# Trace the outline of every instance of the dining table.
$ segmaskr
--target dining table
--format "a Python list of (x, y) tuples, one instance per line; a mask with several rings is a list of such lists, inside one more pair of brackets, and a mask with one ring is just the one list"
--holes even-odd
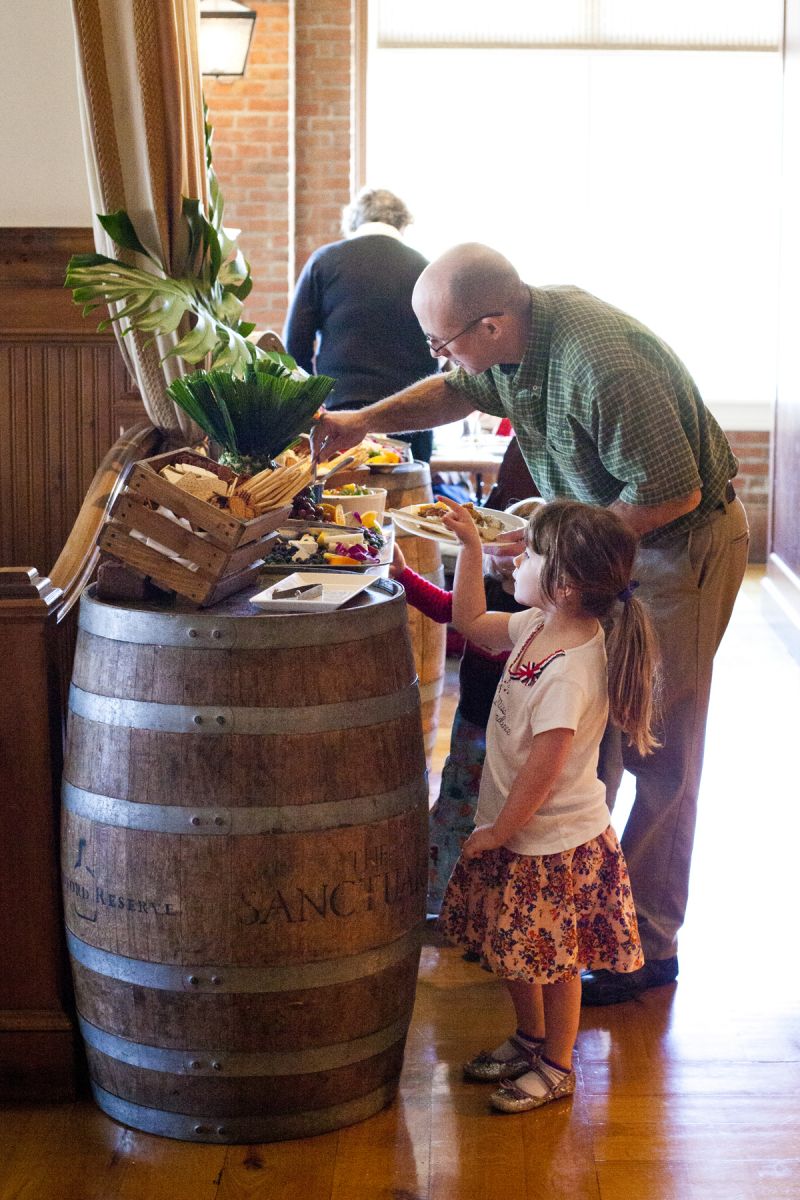
[(453, 472), (470, 476), (477, 502), (482, 502), (486, 488), (495, 482), (506, 450), (511, 439), (494, 435), (466, 436), (440, 445), (436, 445), (430, 461), (431, 475), (449, 472)]

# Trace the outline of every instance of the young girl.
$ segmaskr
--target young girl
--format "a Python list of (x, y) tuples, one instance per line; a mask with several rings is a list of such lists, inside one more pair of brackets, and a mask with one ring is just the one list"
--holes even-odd
[[(515, 559), (515, 598), (529, 609), (513, 615), (486, 611), (481, 572), (481, 541), (468, 512), (455, 504), (445, 522), (462, 543), (454, 583), (453, 621), (463, 635), (495, 653), (512, 649), (493, 703), (475, 830), (466, 842), (445, 893), (440, 923), (448, 938), (474, 952), (505, 982), (515, 1009), (517, 1032), (492, 1051), (483, 1051), (463, 1068), (469, 1079), (500, 1082), (489, 1102), (502, 1112), (523, 1112), (572, 1093), (576, 1084), (571, 1062), (579, 1023), (582, 970), (604, 967), (623, 973), (640, 968), (643, 960), (627, 871), (596, 772), (599, 746), (609, 711), (640, 753), (647, 754), (657, 745), (651, 729), (657, 653), (654, 633), (630, 578), (637, 538), (612, 511), (569, 501), (558, 501), (536, 508), (528, 524), (525, 552)], [(614, 619), (607, 639), (600, 622)]]

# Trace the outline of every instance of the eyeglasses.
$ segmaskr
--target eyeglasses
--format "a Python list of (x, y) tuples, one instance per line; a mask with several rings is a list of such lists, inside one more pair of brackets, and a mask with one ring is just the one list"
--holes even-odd
[(503, 312), (491, 312), (477, 317), (460, 331), (445, 341), (441, 342), (437, 342), (431, 335), (426, 335), (425, 339), (428, 346), (437, 356), (440, 355), (441, 351), (468, 331), (480, 322), (485, 319), (502, 316)]

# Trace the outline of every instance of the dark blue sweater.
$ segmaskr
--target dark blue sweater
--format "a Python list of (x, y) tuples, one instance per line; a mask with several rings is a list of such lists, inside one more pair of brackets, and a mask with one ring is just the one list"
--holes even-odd
[[(437, 364), (431, 357), (425, 339), (411, 307), (412, 288), (428, 261), (419, 253), (390, 235), (371, 234), (322, 246), (310, 257), (301, 273), (287, 319), (284, 335), (287, 350), (305, 370), (334, 377), (336, 384), (326, 403), (327, 408), (359, 407), (385, 397), (435, 372)], [(314, 358), (315, 336), (320, 335), (319, 350)]]

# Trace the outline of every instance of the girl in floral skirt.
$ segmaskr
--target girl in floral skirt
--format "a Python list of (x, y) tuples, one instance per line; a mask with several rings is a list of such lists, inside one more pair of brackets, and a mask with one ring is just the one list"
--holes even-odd
[(626, 973), (644, 965), (629, 880), (597, 771), (599, 745), (609, 713), (643, 755), (658, 745), (652, 732), (657, 655), (655, 635), (630, 577), (637, 545), (635, 536), (611, 510), (559, 500), (535, 509), (526, 531), (526, 550), (515, 559), (515, 598), (528, 609), (512, 615), (486, 611), (482, 578), (482, 543), (468, 511), (453, 503), (444, 523), (462, 542), (454, 583), (453, 622), (463, 635), (493, 653), (511, 650), (492, 708), (475, 829), (465, 844), (444, 895), (440, 924), (448, 938), (477, 954), (504, 981), (515, 1009), (517, 1031), (493, 1051), (483, 1051), (464, 1066), (467, 1078), (500, 1083), (489, 1100), (502, 1112), (523, 1112), (574, 1092), (572, 1057), (580, 1016), (582, 970), (605, 968)]

